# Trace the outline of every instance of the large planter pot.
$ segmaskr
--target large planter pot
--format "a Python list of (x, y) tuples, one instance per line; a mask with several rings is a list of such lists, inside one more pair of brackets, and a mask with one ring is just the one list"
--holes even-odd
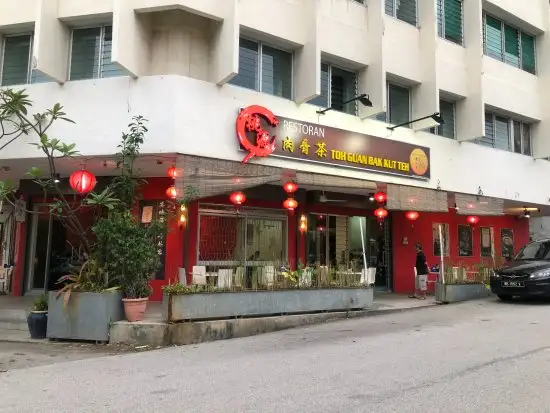
[(145, 298), (129, 299), (122, 299), (124, 306), (124, 310), (127, 320), (131, 322), (141, 321), (143, 320), (149, 297)]
[(97, 341), (105, 342), (109, 341), (109, 332), (111, 323), (122, 320), (124, 315), (120, 292), (116, 291), (98, 293), (82, 292), (71, 292), (69, 302), (65, 307), (63, 294), (56, 298), (56, 292), (49, 292), (49, 310), (47, 330), (47, 337), (51, 339), (67, 339)]
[(437, 282), (435, 288), (435, 300), (444, 303), (448, 303), (464, 301), (489, 297), (492, 295), (491, 291), (482, 284), (444, 284)]
[(163, 300), (163, 319), (170, 321), (194, 320), (203, 319), (221, 319), (234, 317), (263, 316), (289, 314), (355, 310), (362, 310), (371, 306), (373, 302), (373, 288), (360, 288), (336, 289), (311, 289), (272, 291), (201, 293), (172, 296), (164, 295)]
[(45, 339), (47, 334), (48, 312), (46, 311), (31, 311), (27, 318), (27, 322), (30, 335), (32, 339)]

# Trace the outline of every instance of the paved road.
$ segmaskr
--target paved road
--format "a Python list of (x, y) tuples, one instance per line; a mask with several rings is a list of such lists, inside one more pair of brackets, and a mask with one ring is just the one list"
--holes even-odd
[(410, 312), (344, 321), (247, 338), (148, 352), (90, 359), (0, 373), (0, 412), (286, 412), (469, 412), (523, 412), (550, 412), (550, 393), (548, 389), (550, 366), (550, 304), (505, 304), (491, 300), (417, 310)]

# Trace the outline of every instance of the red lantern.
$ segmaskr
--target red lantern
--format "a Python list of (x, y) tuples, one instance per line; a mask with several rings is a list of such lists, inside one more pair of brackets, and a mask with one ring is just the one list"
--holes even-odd
[(288, 210), (292, 212), (293, 211), (297, 208), (298, 204), (298, 202), (293, 198), (287, 198), (283, 203), (283, 207)]
[(287, 182), (283, 185), (283, 188), (288, 195), (290, 195), (297, 191), (298, 187), (298, 185), (291, 181)]
[(418, 219), (419, 217), (419, 213), (415, 211), (410, 211), (405, 214), (407, 219), (411, 221), (414, 221)]
[(386, 202), (387, 200), (387, 194), (381, 191), (379, 192), (377, 192), (374, 196), (374, 198), (377, 203), (382, 204)]
[(176, 199), (177, 197), (177, 190), (175, 186), (170, 186), (166, 191), (166, 195), (171, 199)]
[(242, 192), (238, 191), (237, 192), (233, 192), (230, 196), (230, 200), (235, 206), (239, 206), (243, 204), (246, 200), (246, 196)]
[(474, 225), (478, 223), (479, 223), (480, 219), (478, 216), (468, 216), (466, 219), (468, 223)]
[(175, 179), (178, 177), (179, 173), (178, 169), (174, 166), (171, 166), (167, 171), (168, 177), (173, 178), (171, 179)]
[(96, 178), (94, 174), (84, 169), (71, 173), (69, 180), (70, 185), (73, 190), (80, 194), (84, 194), (88, 193), (93, 190), (97, 182)]
[(388, 215), (388, 211), (386, 209), (382, 208), (379, 208), (374, 211), (374, 215), (380, 220), (381, 220), (385, 219)]

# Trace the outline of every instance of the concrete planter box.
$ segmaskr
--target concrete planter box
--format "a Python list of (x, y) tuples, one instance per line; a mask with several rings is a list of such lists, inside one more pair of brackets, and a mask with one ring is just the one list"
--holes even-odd
[(435, 299), (440, 302), (447, 303), (457, 302), (470, 300), (484, 298), (488, 297), (492, 295), (491, 291), (482, 284), (442, 284), (438, 282), (435, 285)]
[(47, 337), (51, 339), (64, 339), (98, 341), (105, 342), (109, 341), (110, 323), (124, 319), (123, 305), (121, 299), (121, 292), (90, 293), (86, 292), (71, 293), (67, 307), (65, 308), (63, 294), (56, 298), (56, 292), (49, 292), (49, 310), (47, 329)]
[(358, 310), (370, 307), (373, 302), (373, 288), (355, 288), (353, 289), (312, 289), (273, 291), (241, 292), (201, 293), (172, 296), (164, 295), (163, 300), (163, 319), (170, 321), (220, 319), (238, 317), (269, 316), (273, 315)]

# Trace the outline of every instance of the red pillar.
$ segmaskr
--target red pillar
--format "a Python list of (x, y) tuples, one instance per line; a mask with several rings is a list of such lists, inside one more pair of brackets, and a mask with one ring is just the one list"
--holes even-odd
[(25, 264), (25, 249), (27, 226), (26, 222), (17, 222), (15, 228), (15, 236), (14, 249), (15, 247), (14, 256), (14, 266), (11, 283), (11, 295), (16, 296), (21, 296), (23, 289), (24, 272)]

